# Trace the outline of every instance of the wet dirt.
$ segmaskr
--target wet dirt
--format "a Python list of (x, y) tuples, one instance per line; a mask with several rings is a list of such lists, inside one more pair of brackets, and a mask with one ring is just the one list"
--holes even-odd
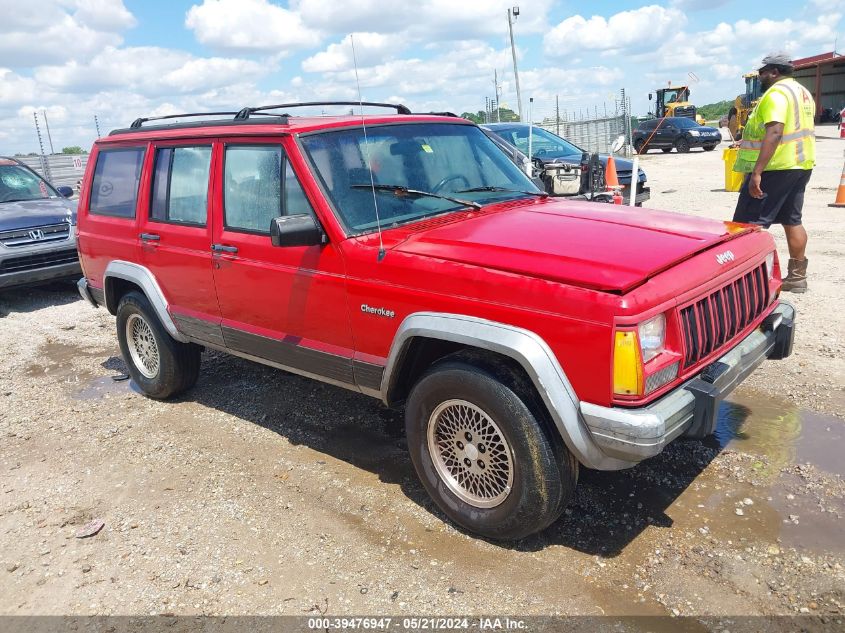
[[(370, 398), (217, 353), (205, 353), (199, 383), (183, 397), (165, 403), (144, 398), (132, 382), (111, 379), (125, 370), (107, 331), (85, 350), (66, 342), (43, 344), (20, 380), (25, 390), (0, 400), (0, 412), (15, 413), (15, 424), (4, 427), (7, 445), (0, 485), (0, 529), (14, 545), (0, 545), (0, 557), (21, 568), (0, 578), (0, 612), (37, 612), (46, 599), (64, 613), (304, 613), (327, 598), (330, 613), (498, 612), (505, 604), (512, 612), (629, 615), (793, 612), (793, 606), (817, 602), (824, 613), (838, 613), (841, 582), (843, 483), (825, 445), (838, 443), (845, 421), (820, 417), (745, 390), (723, 404), (718, 436), (708, 441), (675, 441), (660, 456), (621, 472), (583, 471), (576, 495), (560, 520), (544, 532), (516, 544), (478, 539), (450, 525), (419, 484), (408, 456), (401, 413), (385, 410)], [(84, 545), (68, 539), (74, 507), (106, 522), (103, 532)], [(31, 403), (23, 393), (40, 393), (43, 399)]]

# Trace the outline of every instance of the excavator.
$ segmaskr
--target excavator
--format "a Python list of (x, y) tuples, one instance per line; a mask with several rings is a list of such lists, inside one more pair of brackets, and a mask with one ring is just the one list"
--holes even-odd
[(728, 125), (731, 134), (734, 139), (740, 139), (742, 136), (742, 132), (752, 109), (757, 105), (762, 95), (762, 89), (758, 73), (755, 71), (750, 73), (743, 75), (745, 82), (745, 93), (737, 96), (728, 114)]
[[(669, 117), (684, 117), (693, 119), (702, 126), (705, 122), (703, 117), (697, 114), (696, 107), (689, 100), (690, 90), (688, 86), (672, 86), (671, 83), (668, 87), (655, 90), (656, 101), (655, 114), (656, 118)], [(652, 93), (649, 93), (649, 100), (652, 100)]]

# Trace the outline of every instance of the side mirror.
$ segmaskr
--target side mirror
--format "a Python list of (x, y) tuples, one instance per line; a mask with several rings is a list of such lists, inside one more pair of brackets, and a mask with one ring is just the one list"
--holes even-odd
[(279, 247), (304, 246), (320, 245), (326, 243), (326, 237), (321, 228), (310, 214), (298, 214), (278, 217), (271, 220), (270, 235), (272, 245)]
[(60, 195), (66, 198), (70, 198), (74, 195), (74, 191), (72, 187), (66, 186), (60, 186), (56, 188), (56, 189)]

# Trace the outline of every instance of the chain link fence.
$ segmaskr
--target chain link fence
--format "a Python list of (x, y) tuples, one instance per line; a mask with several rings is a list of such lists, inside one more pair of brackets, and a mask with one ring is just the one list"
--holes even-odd
[(618, 137), (623, 136), (626, 141), (622, 150), (615, 153), (629, 156), (633, 154), (631, 140), (632, 123), (630, 100), (623, 89), (613, 103), (605, 103), (599, 106), (575, 108), (571, 107), (561, 107), (559, 97), (552, 102), (534, 102), (531, 117), (535, 125), (539, 126), (562, 137), (583, 149), (592, 152), (609, 154)]

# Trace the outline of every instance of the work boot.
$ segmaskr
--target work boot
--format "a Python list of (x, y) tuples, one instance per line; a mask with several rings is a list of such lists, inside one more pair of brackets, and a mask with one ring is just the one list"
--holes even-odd
[(808, 288), (807, 279), (807, 271), (808, 259), (798, 260), (790, 258), (788, 262), (788, 274), (782, 281), (782, 290), (789, 292), (802, 293), (806, 292)]

